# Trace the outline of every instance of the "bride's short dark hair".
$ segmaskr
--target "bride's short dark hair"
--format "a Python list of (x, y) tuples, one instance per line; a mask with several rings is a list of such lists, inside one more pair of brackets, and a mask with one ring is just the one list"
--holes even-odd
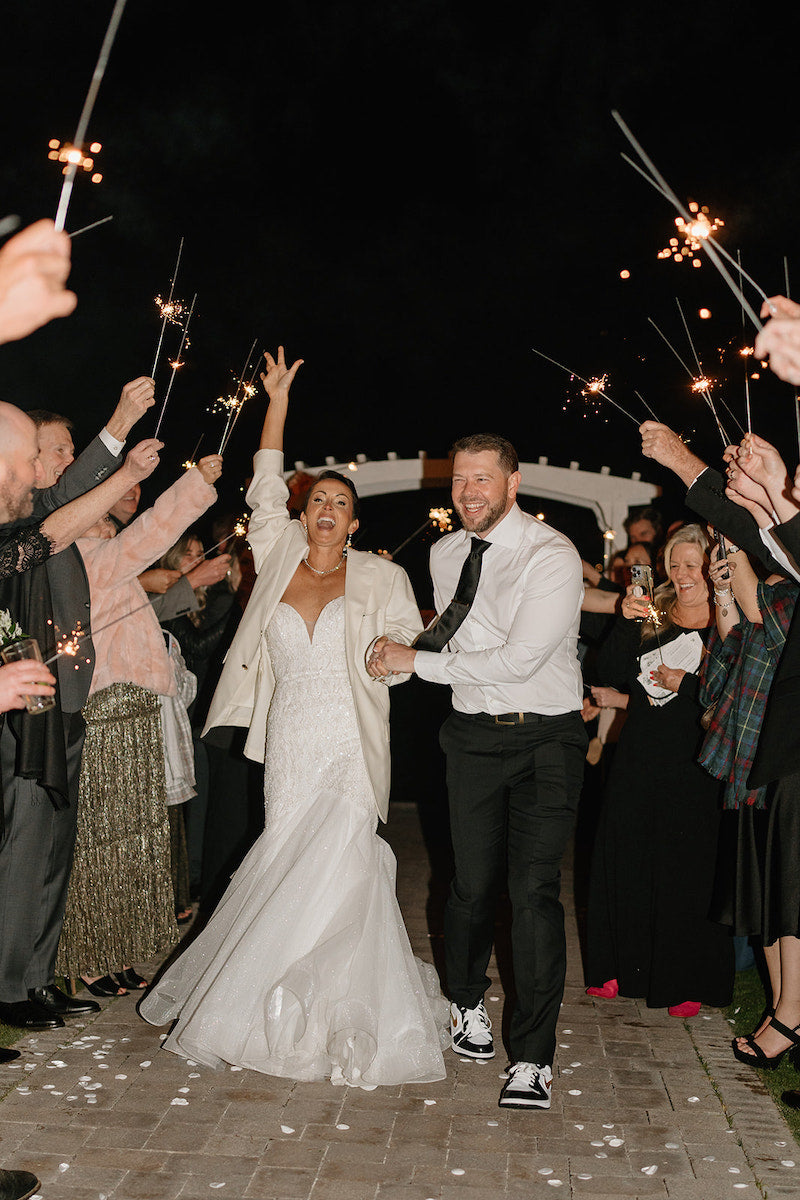
[(316, 484), (327, 479), (335, 480), (344, 484), (351, 494), (353, 511), (353, 519), (359, 519), (360, 501), (353, 481), (336, 470), (328, 469), (315, 478), (305, 494), (302, 511), (307, 512), (311, 495)]

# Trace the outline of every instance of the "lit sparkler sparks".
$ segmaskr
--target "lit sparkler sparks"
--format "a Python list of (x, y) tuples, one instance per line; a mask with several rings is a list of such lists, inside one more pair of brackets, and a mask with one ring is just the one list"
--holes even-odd
[[(109, 22), (79, 120), (72, 146), (74, 151), (83, 155), (80, 149), (85, 141), (88, 125), (105, 71), (110, 53), (127, 0), (116, 0)], [(74, 157), (67, 165), (65, 172), (55, 220), (56, 230), (64, 230), (72, 190), (81, 160)]]
[[(681, 202), (634, 136), (620, 115), (616, 110), (612, 110), (612, 116), (629, 143), (639, 157), (646, 170), (625, 154), (621, 155), (624, 160), (667, 200), (671, 203), (687, 227), (691, 227), (694, 219), (693, 215)], [(698, 246), (705, 252), (740, 303), (743, 309), (758, 330), (762, 329), (762, 323), (720, 258), (721, 254), (731, 262), (731, 257), (711, 236), (704, 236), (698, 240)], [(746, 276), (762, 295), (766, 296), (750, 277)]]
[(567, 373), (570, 377), (578, 380), (585, 385), (586, 391), (581, 394), (588, 398), (597, 398), (601, 397), (617, 409), (639, 428), (641, 422), (609, 395), (605, 388), (607, 381), (607, 376), (594, 377), (590, 380), (584, 378), (574, 371), (539, 350), (532, 348), (533, 352)]
[(425, 521), (410, 535), (391, 552), (392, 559), (413, 540), (432, 525), (442, 532), (450, 532), (452, 528), (452, 508), (431, 508)]
[(670, 258), (674, 261), (680, 263), (690, 258), (693, 266), (700, 268), (702, 260), (696, 256), (701, 248), (701, 243), (725, 224), (721, 218), (710, 218), (708, 206), (701, 206), (693, 200), (688, 206), (692, 219), (688, 222), (681, 216), (675, 217), (675, 224), (683, 240), (682, 246), (678, 237), (670, 238), (669, 245), (660, 251), (657, 256), (660, 259)]
[(255, 338), (246, 359), (241, 373), (237, 381), (236, 391), (233, 396), (219, 397), (217, 401), (218, 411), (227, 411), (227, 416), (218, 453), (223, 454), (245, 402), (255, 394), (257, 390), (253, 382), (258, 368), (258, 359), (249, 378), (245, 379), (250, 361), (259, 339)]
[(184, 363), (181, 359), (181, 355), (184, 349), (190, 345), (188, 338), (188, 332), (197, 297), (196, 293), (187, 312), (182, 327), (182, 336), (176, 359), (171, 361), (172, 371), (155, 431), (154, 437), (157, 437), (162, 423), (168, 401), (177, 372)]
[(174, 300), (174, 290), (181, 259), (184, 241), (181, 236), (175, 267), (170, 282), (169, 292), (166, 300), (162, 300), (161, 295), (155, 296), (155, 303), (161, 315), (161, 323), (159, 336), (150, 376), (154, 379), (156, 372), (167, 323), (178, 323), (179, 309), (181, 313), (183, 309), (182, 304)]

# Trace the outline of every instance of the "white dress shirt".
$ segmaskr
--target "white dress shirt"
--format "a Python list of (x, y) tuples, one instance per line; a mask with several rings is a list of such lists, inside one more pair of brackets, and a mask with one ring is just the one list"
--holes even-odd
[[(417, 651), (414, 670), (426, 681), (452, 685), (454, 709), (467, 713), (530, 712), (554, 716), (582, 708), (582, 680), (577, 648), (583, 585), (581, 559), (571, 542), (563, 535), (524, 512), (515, 504), (501, 521), (484, 539), (491, 544), (484, 554), (476, 596), (467, 616), (443, 652)], [(430, 556), (436, 611), (441, 614), (452, 598), (474, 535), (462, 530), (435, 543)]]

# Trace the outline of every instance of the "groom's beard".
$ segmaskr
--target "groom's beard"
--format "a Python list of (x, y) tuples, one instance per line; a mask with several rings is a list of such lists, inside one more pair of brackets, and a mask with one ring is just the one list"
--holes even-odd
[(480, 534), (491, 528), (505, 515), (506, 503), (506, 497), (485, 509), (479, 514), (470, 515), (463, 505), (482, 499), (482, 497), (474, 497), (460, 502), (452, 501), (464, 529), (471, 533)]

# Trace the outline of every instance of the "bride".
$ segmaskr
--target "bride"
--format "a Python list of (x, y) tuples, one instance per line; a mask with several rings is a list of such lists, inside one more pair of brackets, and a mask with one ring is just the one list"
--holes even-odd
[(157, 1026), (178, 1019), (163, 1045), (177, 1054), (214, 1066), (226, 1063), (299, 1080), (319, 1080), (364, 1087), (443, 1079), (448, 1013), (433, 966), (413, 957), (395, 894), (395, 860), (387, 844), (377, 836), (377, 818), (387, 819), (390, 776), (388, 691), (366, 672), (366, 657), (378, 635), (409, 643), (421, 629), (419, 612), (405, 571), (380, 556), (347, 550), (358, 523), (358, 497), (350, 479), (328, 470), (312, 486), (300, 521), (289, 519), (282, 450), (290, 386), (302, 360), (287, 369), (282, 346), (261, 377), (269, 402), (247, 502), (253, 507), (248, 536), (258, 576), (211, 705), (208, 725), (249, 725), (246, 754), (265, 761), (266, 828), (241, 865), (207, 926), (155, 984), (140, 1005), (141, 1016)]

